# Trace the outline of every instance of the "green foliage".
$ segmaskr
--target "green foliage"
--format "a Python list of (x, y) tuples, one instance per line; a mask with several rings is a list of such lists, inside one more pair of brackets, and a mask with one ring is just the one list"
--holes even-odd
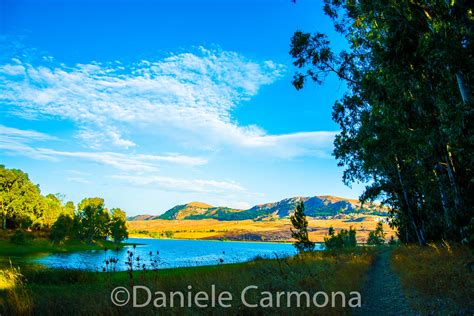
[(291, 54), (297, 69), (293, 85), (300, 90), (308, 79), (320, 84), (329, 75), (334, 75), (347, 84), (347, 93), (333, 106), (333, 118), (340, 126), (340, 132), (335, 139), (335, 156), (345, 168), (343, 179), (347, 185), (357, 181), (370, 182), (360, 199), (367, 200), (380, 199), (391, 208), (392, 225), (398, 228), (399, 239), (403, 242), (417, 242), (421, 244), (442, 239), (469, 242), (469, 224), (474, 217), (474, 195), (472, 191), (474, 167), (473, 102), (474, 74), (472, 13), (474, 9), (472, 1), (443, 1), (425, 0), (413, 2), (409, 0), (393, 1), (338, 1), (324, 0), (324, 12), (333, 20), (336, 30), (349, 42), (349, 49), (338, 52), (334, 52), (326, 34), (295, 32), (291, 42)]
[(72, 217), (74, 214), (74, 204), (71, 202), (64, 206), (62, 204), (62, 196), (58, 194), (54, 195), (49, 193), (47, 196), (42, 196), (38, 187), (30, 181), (27, 174), (20, 170), (14, 169), (7, 169), (2, 165), (0, 165), (0, 216), (3, 229), (12, 228), (34, 229), (49, 230), (63, 211), (69, 213)]
[(61, 243), (65, 241), (67, 237), (71, 238), (73, 234), (74, 224), (74, 218), (67, 214), (61, 214), (53, 225), (50, 234), (50, 240), (54, 242), (55, 243)]
[(110, 224), (110, 235), (113, 240), (113, 241), (117, 243), (122, 241), (127, 238), (128, 238), (128, 234), (126, 222), (126, 214), (121, 209), (117, 208), (111, 210), (112, 216)]
[(330, 251), (335, 250), (348, 249), (353, 248), (357, 246), (356, 234), (356, 230), (351, 227), (349, 230), (343, 229), (338, 233), (336, 235), (334, 228), (330, 227), (328, 231), (328, 237), (324, 237), (324, 243), (325, 249)]
[[(103, 199), (97, 198), (86, 198), (78, 206), (78, 210), (76, 214), (74, 204), (71, 200), (64, 205), (62, 203), (63, 198), (60, 194), (42, 196), (37, 186), (29, 181), (27, 174), (15, 169), (8, 169), (0, 165), (0, 216), (3, 228), (18, 228), (34, 230), (50, 230), (49, 238), (55, 243), (61, 243), (67, 239), (78, 239), (90, 242), (97, 240), (103, 240), (110, 236), (116, 243), (128, 238), (125, 213), (119, 209), (112, 210), (112, 214), (105, 208)], [(11, 241), (18, 244), (23, 244), (27, 242), (26, 233), (21, 230), (17, 230)]]
[(165, 234), (166, 238), (173, 238), (174, 234), (172, 231), (165, 231)]
[(40, 194), (38, 187), (29, 181), (28, 175), (20, 170), (14, 169), (7, 169), (2, 165), (0, 165), (0, 214), (2, 221), (2, 228), (6, 229), (8, 225), (10, 228), (14, 228), (30, 226), (39, 216), (42, 210), (41, 203), (42, 196)]
[(15, 231), (15, 232), (10, 238), (10, 242), (19, 245), (25, 245), (29, 243), (32, 239), (32, 236), (31, 236), (24, 231), (20, 229), (19, 229)]
[(398, 242), (393, 235), (392, 235), (389, 240), (388, 244), (391, 246), (395, 246), (398, 245)]
[(383, 245), (385, 242), (385, 233), (383, 229), (383, 225), (382, 222), (378, 222), (375, 231), (370, 232), (367, 240), (367, 244), (376, 246)]
[(77, 220), (78, 232), (78, 237), (82, 240), (89, 242), (99, 239), (106, 239), (110, 231), (110, 215), (104, 204), (104, 200), (101, 198), (95, 197), (97, 198), (86, 198), (81, 201), (78, 206)]
[(315, 246), (314, 242), (311, 242), (308, 237), (308, 232), (307, 230), (308, 222), (304, 213), (304, 204), (301, 200), (297, 205), (294, 214), (290, 216), (290, 220), (295, 230), (291, 229), (291, 233), (292, 237), (296, 240), (294, 244), (295, 248), (297, 249), (299, 253), (310, 251), (313, 251)]

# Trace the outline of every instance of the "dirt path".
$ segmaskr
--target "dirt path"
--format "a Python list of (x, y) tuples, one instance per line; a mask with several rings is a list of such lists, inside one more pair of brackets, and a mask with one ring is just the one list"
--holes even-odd
[(416, 313), (412, 310), (403, 293), (398, 276), (392, 270), (390, 264), (391, 250), (386, 250), (379, 254), (372, 265), (368, 273), (368, 277), (362, 293), (362, 307), (353, 314), (357, 315), (416, 315)]

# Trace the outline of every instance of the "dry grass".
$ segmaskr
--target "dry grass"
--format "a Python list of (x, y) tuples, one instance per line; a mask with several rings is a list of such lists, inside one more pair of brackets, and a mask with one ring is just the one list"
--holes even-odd
[[(348, 293), (355, 291), (361, 291), (366, 273), (373, 259), (373, 249), (357, 249), (356, 251), (333, 254), (318, 252), (290, 258), (268, 260), (260, 259), (248, 263), (207, 267), (161, 270), (156, 274), (152, 271), (144, 272), (136, 271), (134, 278), (135, 285), (145, 285), (154, 291), (186, 291), (188, 285), (192, 286), (193, 292), (204, 291), (209, 293), (212, 283), (216, 286), (216, 292), (228, 291), (232, 293), (232, 308), (199, 308), (195, 307), (189, 308), (156, 308), (152, 305), (138, 309), (131, 306), (117, 307), (110, 302), (110, 291), (117, 286), (124, 286), (130, 289), (129, 275), (125, 272), (113, 273), (98, 273), (79, 271), (57, 270), (47, 270), (27, 273), (28, 287), (31, 292), (32, 301), (28, 301), (32, 314), (93, 315), (112, 315), (123, 314), (162, 315), (259, 315), (263, 314), (274, 315), (293, 315), (295, 310), (286, 308), (286, 302), (280, 308), (250, 309), (244, 306), (240, 299), (241, 290), (250, 285), (255, 285), (259, 288), (247, 296), (249, 302), (259, 302), (261, 291), (269, 291), (275, 294), (280, 291), (306, 291), (312, 295), (318, 291), (332, 292), (341, 291), (345, 293), (347, 298), (353, 297)], [(298, 309), (298, 315), (343, 315), (352, 314), (349, 307), (342, 308), (340, 299), (338, 299), (335, 307), (318, 308), (313, 305)], [(12, 301), (8, 304), (22, 303), (18, 301)], [(2, 309), (0, 304), (0, 314)]]
[(400, 247), (394, 251), (392, 258), (392, 266), (400, 277), (406, 293), (415, 309), (424, 313), (441, 313), (472, 314), (474, 310), (474, 275), (467, 265), (474, 262), (473, 252), (469, 248), (457, 245), (446, 244), (432, 244), (426, 247), (412, 246)]
[[(173, 232), (173, 238), (184, 239), (238, 239), (243, 240), (248, 239), (255, 240), (278, 241), (290, 241), (290, 231), (291, 225), (290, 221), (286, 219), (271, 221), (254, 221), (250, 220), (236, 221), (221, 221), (210, 219), (203, 220), (167, 220), (133, 221), (129, 222), (129, 227), (132, 232), (131, 237), (138, 237), (146, 235), (137, 231), (160, 233), (160, 234), (169, 231)], [(349, 229), (352, 225), (357, 231), (358, 242), (365, 241), (370, 231), (375, 230), (375, 227), (380, 217), (367, 215), (347, 219), (336, 219), (320, 220), (310, 219), (308, 227), (310, 232), (309, 235), (312, 241), (319, 242), (323, 242), (329, 227), (333, 226), (337, 231), (341, 229)], [(394, 231), (390, 229), (388, 225), (384, 225), (384, 229), (387, 233), (387, 238), (394, 235)]]
[(30, 314), (33, 306), (29, 290), (26, 287), (24, 278), (18, 268), (6, 268), (0, 269), (0, 307), (0, 313), (2, 310), (8, 314), (17, 315), (23, 315)]

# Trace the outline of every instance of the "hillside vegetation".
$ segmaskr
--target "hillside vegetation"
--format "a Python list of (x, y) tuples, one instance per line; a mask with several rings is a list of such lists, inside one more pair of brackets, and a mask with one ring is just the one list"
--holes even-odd
[(215, 207), (205, 203), (199, 202), (192, 202), (187, 204), (175, 206), (163, 214), (158, 216), (148, 215), (139, 215), (134, 217), (130, 217), (129, 220), (154, 220), (158, 219), (171, 220), (185, 220), (215, 219), (224, 221), (247, 220), (262, 220), (288, 218), (295, 209), (297, 202), (303, 201), (305, 208), (305, 214), (310, 217), (324, 217), (335, 216), (341, 214), (359, 214), (380, 215), (384, 216), (388, 215), (386, 209), (374, 203), (368, 203), (361, 206), (360, 201), (331, 196), (315, 196), (313, 197), (297, 197), (289, 198), (273, 203), (260, 204), (246, 210), (235, 209), (227, 207)]

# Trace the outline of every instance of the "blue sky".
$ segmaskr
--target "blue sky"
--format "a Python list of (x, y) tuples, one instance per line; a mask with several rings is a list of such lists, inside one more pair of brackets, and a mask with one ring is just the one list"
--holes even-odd
[(330, 76), (322, 86), (310, 85), (298, 92), (290, 84), (294, 70), (288, 53), (290, 38), (295, 30), (328, 32), (336, 48), (344, 48), (344, 42), (337, 37), (319, 1), (300, 0), (295, 5), (290, 1), (44, 1), (2, 0), (0, 5), (0, 152), (2, 165), (26, 171), (34, 182), (39, 183), (43, 193), (62, 193), (75, 202), (87, 196), (103, 196), (108, 207), (121, 207), (129, 214), (160, 213), (175, 205), (197, 200), (212, 204), (243, 208), (288, 197), (328, 194), (356, 198), (361, 192), (361, 186), (345, 187), (341, 180), (342, 170), (331, 155), (333, 138), (339, 127), (331, 120), (331, 105), (344, 93), (345, 85)]

